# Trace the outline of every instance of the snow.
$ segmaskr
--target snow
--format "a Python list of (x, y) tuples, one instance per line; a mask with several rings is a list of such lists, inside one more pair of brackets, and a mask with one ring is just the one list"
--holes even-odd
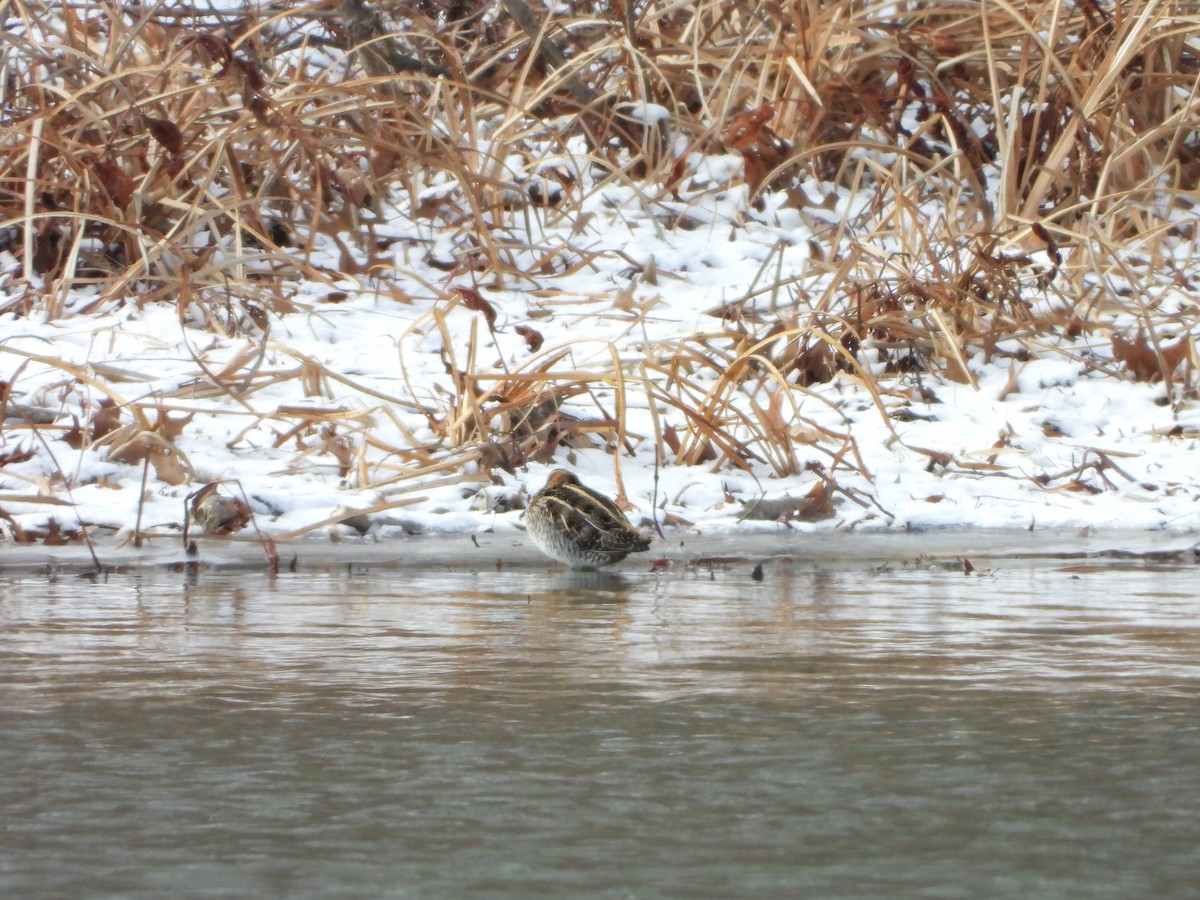
[[(519, 210), (508, 220), (516, 269), (526, 267), (549, 251), (553, 272), (475, 288), (497, 312), (494, 335), (479, 312), (446, 300), (470, 281), (429, 264), (462, 252), (454, 234), (394, 206), (377, 233), (392, 236), (388, 268), (326, 282), (296, 280), (285, 291), (291, 310), (270, 314), (268, 331), (245, 321), (226, 336), (204, 327), (204, 311), (123, 298), (99, 312), (55, 319), (10, 315), (0, 321), (0, 379), (12, 383), (12, 403), (53, 410), (56, 421), (35, 431), (10, 414), (0, 439), (0, 507), (12, 518), (0, 526), (37, 532), (53, 517), (66, 529), (85, 524), (130, 533), (181, 533), (187, 496), (211, 480), (250, 503), (257, 529), (280, 538), (316, 530), (331, 537), (356, 537), (360, 531), (335, 521), (354, 510), (370, 510), (368, 537), (386, 540), (401, 532), (518, 532), (523, 499), (540, 488), (550, 470), (566, 464), (587, 484), (611, 496), (624, 489), (632, 521), (701, 534), (835, 530), (1093, 528), (1193, 531), (1198, 523), (1197, 413), (1191, 401), (1167, 402), (1163, 384), (1139, 383), (1092, 362), (1107, 351), (1106, 342), (1049, 344), (1035, 360), (969, 358), (974, 387), (934, 375), (887, 375), (874, 366), (883, 394), (876, 398), (859, 377), (846, 373), (789, 394), (780, 406), (793, 433), (797, 474), (781, 476), (769, 462), (682, 465), (656, 456), (656, 426), (669, 424), (686, 444), (689, 424), (679, 410), (650, 403), (647, 383), (666, 391), (671, 358), (682, 352), (728, 351), (737, 335), (710, 311), (733, 300), (764, 316), (776, 305), (800, 314), (829, 280), (809, 250), (828, 238), (819, 218), (838, 222), (864, 214), (867, 200), (841, 194), (819, 217), (767, 204), (755, 211), (738, 185), (715, 189), (736, 173), (736, 157), (699, 158), (679, 196), (652, 207), (627, 183), (581, 193), (580, 221), (559, 211)], [(623, 401), (629, 451), (616, 455), (582, 441), (510, 471), (483, 466), (437, 430), (465, 414), (447, 365), (473, 368), (482, 389), (557, 359), (551, 370), (571, 376), (608, 373), (616, 356), (625, 378), (596, 381), (562, 408), (583, 420), (611, 417)], [(74, 422), (89, 424), (106, 396), (121, 406), (124, 426), (137, 406), (151, 423), (160, 407), (169, 417), (193, 416), (174, 439), (188, 478), (172, 484), (149, 471), (143, 496), (143, 465), (110, 460), (104, 440), (74, 449), (61, 439)], [(819, 483), (818, 464), (837, 482), (836, 513), (818, 522), (748, 521), (744, 504), (764, 498), (803, 497)], [(767, 409), (780, 384), (768, 378), (730, 387), (732, 410)], [(720, 371), (694, 361), (686, 368), (697, 389), (688, 402), (704, 405), (721, 386)], [(349, 449), (344, 461), (324, 447), (321, 427), (330, 423)], [(340, 251), (331, 243), (310, 262), (337, 272)], [(536, 329), (546, 343), (533, 352), (516, 326)], [(95, 299), (94, 293), (67, 297), (68, 310)], [(442, 184), (426, 189), (431, 198), (456, 189)], [(37, 503), (37, 495), (68, 501), (69, 506)], [(731, 434), (750, 440), (749, 428), (731, 425)], [(885, 260), (895, 247), (870, 247)]]

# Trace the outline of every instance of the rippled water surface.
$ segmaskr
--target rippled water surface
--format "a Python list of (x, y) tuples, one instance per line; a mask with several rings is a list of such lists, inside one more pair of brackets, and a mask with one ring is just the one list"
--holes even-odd
[(635, 568), (606, 577), (549, 572), (324, 572), (279, 576), (233, 573), (111, 575), (104, 583), (75, 578), (0, 578), (0, 897), (1058, 897), (1194, 896), (1200, 864), (1200, 609), (1195, 568), (1129, 569), (1017, 565), (982, 578), (942, 569), (819, 568), (779, 562), (755, 583), (748, 565), (651, 575)]

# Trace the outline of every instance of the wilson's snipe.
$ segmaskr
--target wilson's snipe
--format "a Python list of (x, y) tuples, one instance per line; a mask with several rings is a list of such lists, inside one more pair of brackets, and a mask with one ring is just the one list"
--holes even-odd
[(623, 560), (629, 553), (647, 551), (651, 540), (634, 529), (614, 502), (582, 485), (576, 476), (564, 469), (557, 469), (550, 474), (543, 489), (532, 498), (525, 514), (528, 533), (541, 550), (554, 559), (576, 569), (596, 569)]

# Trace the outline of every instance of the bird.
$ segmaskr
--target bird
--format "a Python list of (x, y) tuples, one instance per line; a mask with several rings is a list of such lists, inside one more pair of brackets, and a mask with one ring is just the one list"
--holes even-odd
[(544, 486), (529, 502), (525, 515), (528, 533), (534, 542), (546, 555), (574, 569), (593, 570), (618, 562), (629, 554), (648, 550), (652, 540), (636, 530), (613, 501), (583, 485), (572, 472), (559, 468), (550, 473)]

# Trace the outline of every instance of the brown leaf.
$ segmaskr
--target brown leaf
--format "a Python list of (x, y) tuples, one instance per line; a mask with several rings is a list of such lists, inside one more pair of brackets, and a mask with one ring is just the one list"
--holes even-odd
[(70, 448), (78, 450), (85, 446), (88, 440), (81, 427), (77, 418), (73, 416), (73, 426), (61, 438)]
[(182, 152), (183, 146), (183, 136), (181, 130), (173, 123), (167, 120), (147, 116), (143, 116), (143, 122), (153, 138), (169, 152), (172, 156), (176, 156)]
[(1162, 376), (1157, 356), (1149, 345), (1143, 333), (1139, 333), (1134, 341), (1128, 341), (1115, 333), (1111, 340), (1114, 357), (1123, 363), (1137, 381), (1149, 381)]
[[(992, 449), (1001, 449), (1010, 447), (1011, 445), (1008, 433), (1001, 433), (999, 439), (992, 445)], [(995, 464), (998, 454), (992, 454), (987, 459), (987, 463), (991, 465)]]
[(912, 445), (909, 445), (909, 449), (926, 456), (929, 460), (924, 470), (929, 473), (933, 473), (938, 469), (945, 469), (952, 465), (954, 461), (954, 457), (951, 453), (939, 450)]
[(794, 497), (787, 494), (774, 498), (760, 498), (755, 501), (742, 501), (743, 512), (742, 519), (750, 521), (775, 521), (788, 522), (793, 521), (814, 522), (832, 517), (835, 513), (834, 496), (837, 485), (832, 479), (824, 479), (817, 482), (804, 497)]
[(945, 361), (943, 372), (944, 377), (951, 381), (961, 384), (972, 384), (973, 380), (970, 373), (960, 362), (958, 356), (948, 356)]
[(673, 426), (668, 425), (663, 430), (662, 437), (663, 441), (673, 454), (679, 455), (681, 446), (681, 442), (677, 433)]
[(150, 464), (154, 467), (156, 476), (163, 484), (178, 485), (183, 484), (190, 480), (190, 474), (178, 452), (167, 447), (157, 446), (149, 454)]
[(164, 483), (174, 485), (183, 484), (190, 480), (191, 473), (182, 455), (153, 432), (143, 431), (138, 433), (135, 426), (131, 425), (114, 440), (108, 457), (111, 461), (134, 465), (148, 461), (154, 467), (157, 478)]
[(791, 351), (793, 354), (791, 359), (782, 358), (777, 363), (786, 373), (797, 372), (797, 383), (804, 387), (816, 384), (829, 382), (835, 377), (838, 370), (838, 359), (832, 349), (825, 343), (819, 341), (801, 351), (797, 344), (793, 353), (793, 343), (789, 341), (781, 358)]
[(1001, 401), (1006, 399), (1010, 394), (1019, 393), (1019, 371), (1016, 366), (1016, 362), (1010, 362), (1006, 383), (999, 393), (996, 399)]
[(247, 316), (259, 330), (265, 333), (269, 327), (270, 321), (268, 311), (258, 304), (248, 302), (245, 307), (245, 311)]
[(687, 173), (688, 160), (690, 153), (690, 148), (677, 156), (667, 177), (664, 182), (664, 189), (674, 192)]
[(457, 286), (453, 289), (463, 301), (466, 307), (474, 311), (480, 312), (484, 315), (489, 331), (495, 331), (495, 325), (497, 314), (494, 306), (473, 288)]
[(259, 67), (247, 58), (241, 57), (230, 57), (222, 70), (222, 74), (234, 74), (240, 79), (242, 90), (245, 94), (254, 94), (264, 89), (266, 85), (265, 75)]
[(232, 56), (232, 50), (230, 44), (216, 35), (208, 32), (193, 32), (186, 37), (181, 46), (194, 48), (204, 58), (209, 62), (227, 62)]
[(739, 114), (731, 119), (721, 138), (727, 147), (741, 152), (744, 162), (744, 178), (752, 191), (757, 191), (771, 173), (777, 170), (786, 160), (791, 149), (788, 143), (780, 139), (766, 124), (773, 116), (774, 110), (771, 104), (767, 103), (753, 110)]
[[(761, 142), (743, 151), (745, 180), (752, 191), (756, 191), (766, 180), (768, 176), (784, 162), (788, 149), (787, 145), (776, 139)], [(764, 133), (771, 133), (767, 129)]]
[(174, 442), (182, 433), (188, 424), (194, 419), (195, 413), (191, 412), (181, 417), (173, 418), (164, 410), (159, 409), (157, 413), (157, 421), (154, 430), (169, 442)]
[(133, 181), (120, 165), (109, 155), (103, 155), (93, 163), (93, 169), (100, 183), (108, 194), (116, 207), (124, 209), (129, 203), (135, 190)]
[(47, 546), (62, 546), (68, 544), (68, 539), (62, 535), (59, 523), (56, 519), (51, 518), (47, 524), (46, 532), (41, 542)]
[(279, 119), (272, 114), (271, 102), (259, 94), (246, 94), (244, 105), (261, 125), (272, 126), (279, 124)]
[(91, 424), (91, 440), (98, 440), (120, 427), (120, 409), (111, 398), (105, 398), (99, 402), (99, 408), (93, 416)]
[(9, 452), (0, 453), (0, 468), (3, 468), (6, 464), (24, 462), (34, 457), (35, 454), (32, 448), (27, 448), (21, 447)]
[(517, 325), (515, 328), (516, 333), (525, 339), (529, 350), (536, 353), (542, 346), (544, 342), (544, 338), (541, 333), (529, 326), (523, 325)]
[(746, 309), (745, 300), (724, 302), (704, 311), (704, 315), (710, 316), (734, 323), (748, 322), (755, 324), (765, 324), (767, 320), (764, 316), (753, 309)]
[(1061, 266), (1062, 262), (1062, 257), (1056, 243), (1046, 228), (1039, 223), (1035, 222), (1030, 225), (1033, 233), (1046, 244), (1046, 251), (1053, 260), (1056, 268)]
[(57, 519), (51, 518), (47, 524), (46, 530), (41, 539), (46, 546), (63, 546), (73, 541), (79, 541), (85, 538), (86, 532), (82, 529), (78, 529), (63, 531)]
[(338, 435), (335, 425), (329, 424), (322, 426), (320, 433), (323, 450), (330, 453), (339, 461), (339, 477), (345, 477), (351, 470), (355, 447), (353, 439), (345, 435)]
[(624, 312), (634, 312), (638, 309), (638, 304), (635, 298), (632, 284), (620, 287), (614, 292), (613, 307), (614, 308)]
[(26, 534), (14, 517), (8, 513), (2, 508), (0, 508), (0, 519), (8, 522), (11, 530), (11, 534), (14, 540), (19, 543), (24, 543), (33, 542), (34, 538)]
[(1123, 363), (1135, 380), (1152, 382), (1162, 380), (1164, 371), (1170, 376), (1190, 354), (1191, 348), (1190, 337), (1185, 336), (1172, 346), (1160, 345), (1162, 359), (1140, 329), (1134, 341), (1128, 341), (1117, 334), (1112, 335), (1112, 346), (1114, 357)]
[(718, 459), (718, 454), (711, 439), (706, 438), (692, 453), (687, 460), (687, 464), (692, 465), (696, 465), (705, 462), (710, 462)]
[(689, 528), (693, 526), (694, 522), (676, 514), (668, 512), (664, 512), (662, 518), (662, 524), (675, 528)]
[(810, 491), (801, 501), (793, 515), (787, 518), (805, 522), (815, 522), (833, 517), (835, 513), (833, 498), (835, 483), (828, 479), (817, 482)]
[(730, 149), (744, 151), (754, 146), (758, 141), (760, 133), (765, 123), (773, 117), (774, 111), (772, 104), (766, 103), (755, 109), (740, 113), (732, 118), (726, 126), (722, 136), (723, 143)]
[(35, 248), (33, 258), (33, 266), (36, 273), (43, 274), (57, 271), (64, 258), (63, 233), (59, 228), (46, 222), (43, 226), (38, 228), (35, 243)]
[(911, 26), (908, 31), (908, 36), (918, 45), (928, 50), (933, 56), (943, 58), (957, 57), (963, 53), (965, 49), (961, 42), (953, 37), (942, 32), (926, 26)]

